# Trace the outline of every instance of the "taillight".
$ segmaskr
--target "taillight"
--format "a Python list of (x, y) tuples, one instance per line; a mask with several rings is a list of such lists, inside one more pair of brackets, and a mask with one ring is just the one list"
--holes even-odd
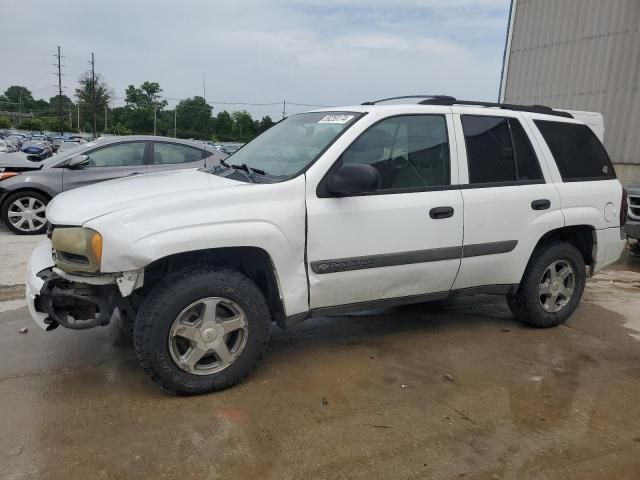
[(622, 197), (620, 211), (620, 226), (624, 226), (626, 224), (628, 212), (628, 195), (625, 189), (623, 187), (622, 192)]

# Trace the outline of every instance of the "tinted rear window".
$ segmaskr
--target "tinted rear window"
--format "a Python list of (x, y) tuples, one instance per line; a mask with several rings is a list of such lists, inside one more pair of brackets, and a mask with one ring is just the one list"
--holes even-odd
[(536, 125), (543, 136), (553, 155), (563, 180), (567, 181), (612, 179), (616, 176), (607, 152), (601, 142), (589, 127), (585, 125), (551, 121), (535, 120)]
[(463, 115), (462, 120), (463, 129), (466, 141), (470, 184), (503, 183), (543, 181), (543, 177), (534, 151), (525, 132), (517, 119), (502, 117)]

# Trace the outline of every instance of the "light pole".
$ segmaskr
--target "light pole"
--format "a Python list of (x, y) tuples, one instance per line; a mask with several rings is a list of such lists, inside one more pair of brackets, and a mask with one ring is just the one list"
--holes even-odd
[(157, 110), (158, 109), (154, 108), (154, 137), (156, 134), (156, 130), (157, 116), (156, 114)]
[(174, 109), (174, 138), (177, 138), (177, 104), (176, 107)]

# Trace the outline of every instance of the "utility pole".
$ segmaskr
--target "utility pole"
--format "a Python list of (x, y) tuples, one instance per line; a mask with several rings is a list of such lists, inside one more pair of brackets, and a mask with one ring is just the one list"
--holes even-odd
[(174, 138), (177, 138), (177, 104), (174, 110)]
[(205, 73), (204, 71), (202, 75), (203, 83), (203, 98), (205, 101), (206, 103), (206, 84), (205, 77)]
[(97, 116), (96, 107), (95, 100), (96, 102), (95, 95), (95, 67), (94, 54), (92, 51), (91, 56), (91, 63), (92, 77), (91, 94), (91, 98), (93, 118), (93, 134), (95, 138), (97, 135)]
[(80, 133), (80, 99), (78, 99), (77, 110), (77, 128)]
[(107, 119), (108, 107), (109, 106), (105, 105), (105, 113), (104, 118), (105, 122), (104, 129), (105, 133), (107, 130)]
[(156, 135), (156, 131), (157, 115), (157, 110), (158, 109), (154, 108), (154, 136)]
[(71, 107), (69, 103), (68, 108), (69, 112), (68, 116), (69, 120), (69, 129), (72, 130), (73, 128), (72, 120), (72, 116)]
[(286, 115), (286, 102), (287, 101), (283, 100), (283, 105), (282, 118), (284, 119)]
[(58, 90), (59, 96), (58, 100), (59, 120), (60, 125), (59, 126), (62, 134), (62, 126), (64, 121), (64, 117), (62, 99), (62, 81), (61, 76), (62, 78), (61, 67), (61, 50), (60, 46), (57, 46), (57, 55), (54, 56), (57, 58), (57, 67), (58, 73), (57, 71), (58, 81)]

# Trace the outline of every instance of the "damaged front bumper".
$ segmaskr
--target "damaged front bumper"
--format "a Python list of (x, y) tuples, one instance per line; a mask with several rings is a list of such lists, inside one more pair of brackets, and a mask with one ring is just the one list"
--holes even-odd
[(142, 285), (143, 277), (142, 271), (124, 272), (120, 274), (87, 276), (66, 273), (55, 268), (50, 241), (47, 240), (33, 251), (27, 270), (26, 287), (26, 299), (31, 316), (40, 327), (49, 331), (59, 326), (79, 330), (92, 328), (109, 324), (114, 315), (135, 315), (126, 297), (136, 288)]
[(53, 269), (54, 264), (51, 252), (51, 242), (47, 240), (36, 248), (32, 253), (28, 264), (26, 280), (26, 301), (31, 316), (37, 325), (46, 330), (48, 325), (46, 322), (48, 315), (46, 312), (40, 311), (36, 308), (36, 299), (44, 285), (44, 280), (37, 275), (42, 271)]

